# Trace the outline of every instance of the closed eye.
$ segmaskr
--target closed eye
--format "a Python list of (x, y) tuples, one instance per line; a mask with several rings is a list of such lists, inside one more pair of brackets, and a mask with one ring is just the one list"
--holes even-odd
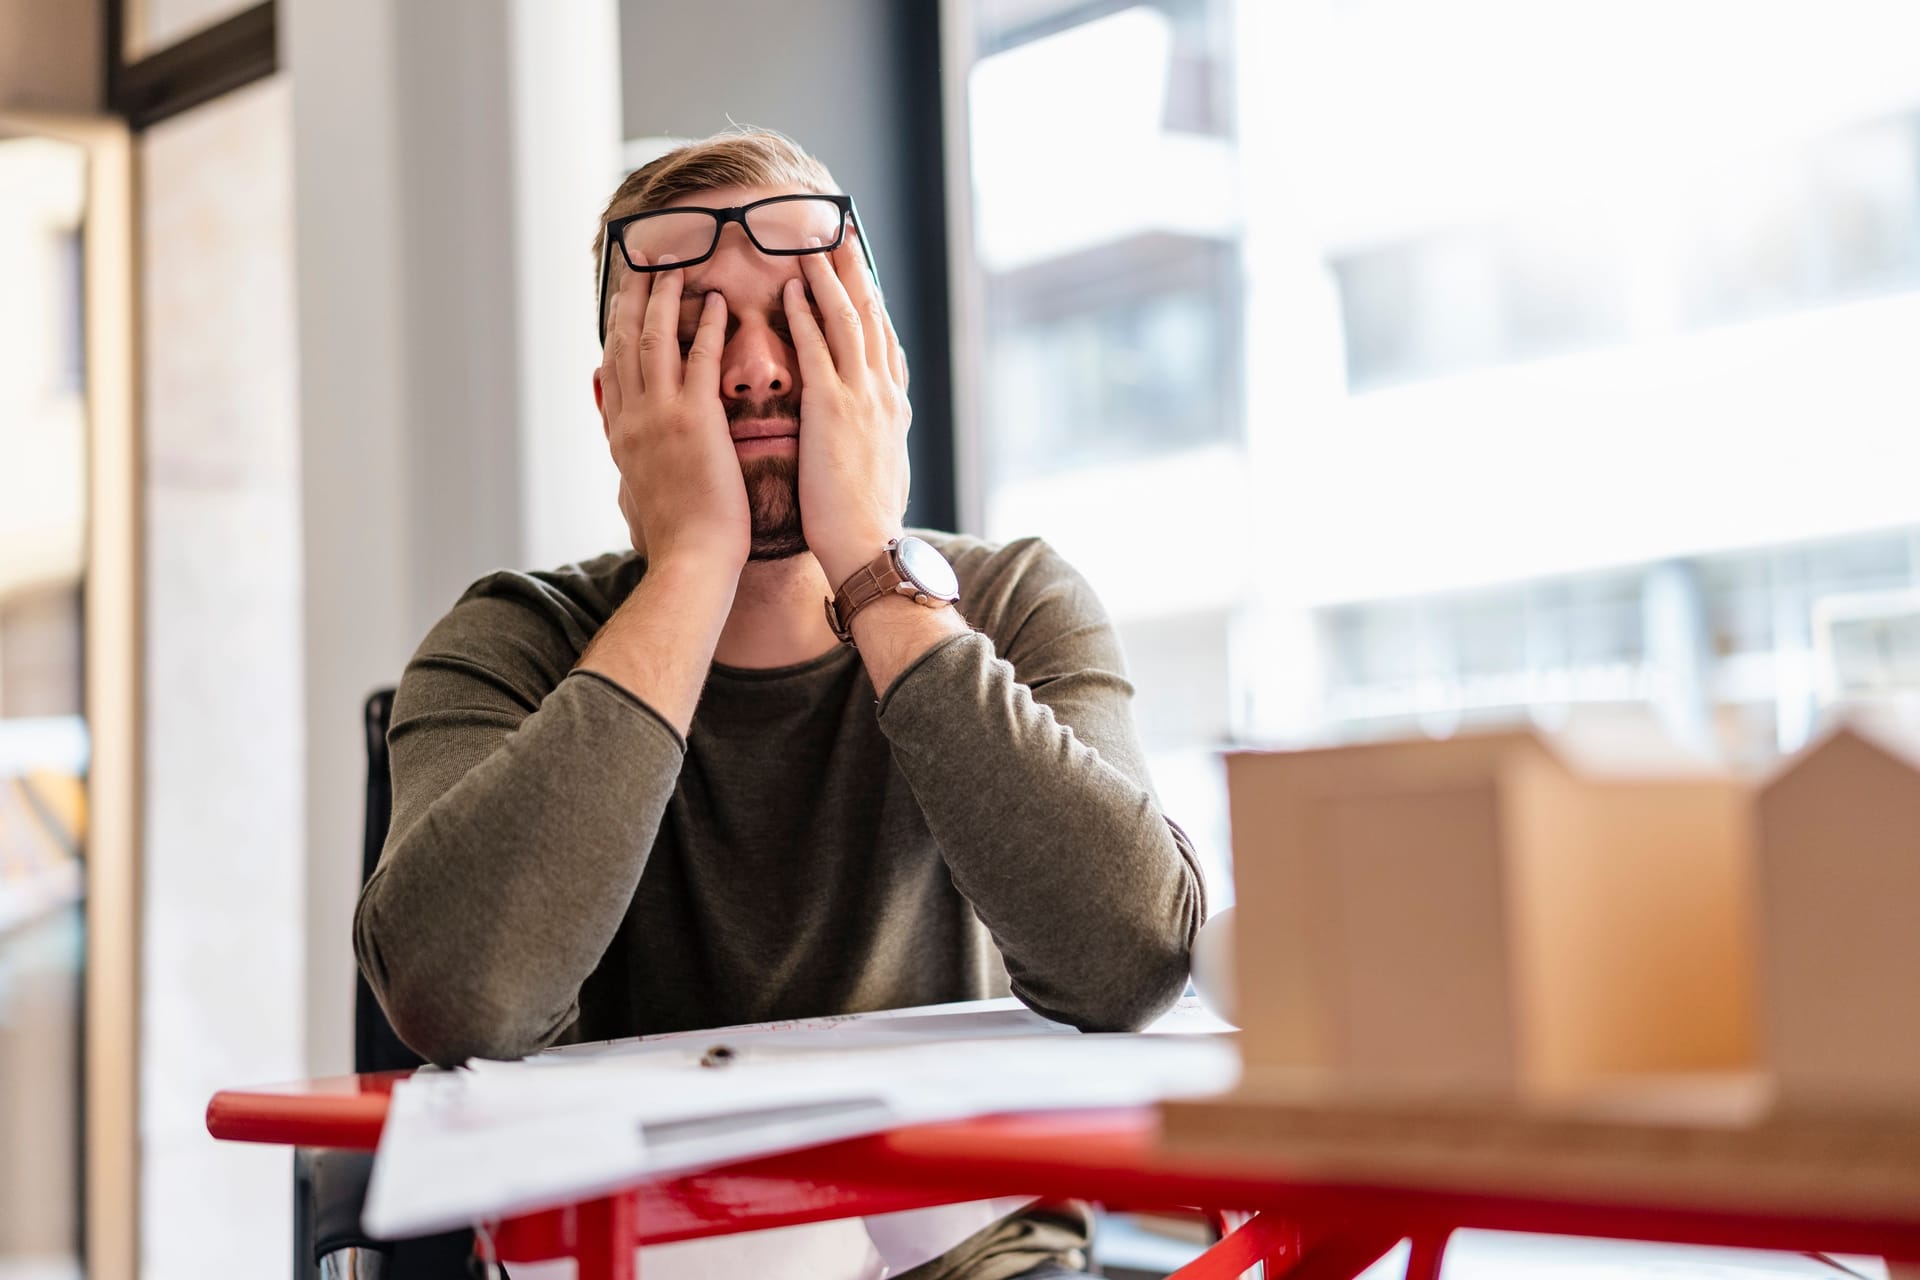
[[(683, 296), (681, 323), (677, 336), (677, 340), (683, 359), (689, 355), (696, 332), (706, 290), (690, 292)], [(784, 309), (777, 296), (767, 311), (768, 328), (787, 346), (793, 347), (793, 339)], [(739, 317), (730, 310), (726, 325), (725, 339), (731, 341), (739, 330)], [(809, 308), (816, 322), (823, 322), (821, 311), (808, 287), (805, 292)]]

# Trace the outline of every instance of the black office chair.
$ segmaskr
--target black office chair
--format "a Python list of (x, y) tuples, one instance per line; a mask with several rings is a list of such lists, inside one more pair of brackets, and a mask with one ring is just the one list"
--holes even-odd
[[(369, 1152), (302, 1148), (295, 1151), (294, 1206), (294, 1279), (303, 1280), (429, 1280), (466, 1276), (472, 1238), (470, 1231), (454, 1232), (421, 1240), (386, 1242), (370, 1238), (359, 1224), (373, 1159)], [(371, 694), (364, 705), (363, 726), (367, 763), (361, 881), (364, 885), (377, 865), (391, 823), (392, 787), (386, 739), (395, 691), (384, 688)], [(380, 1007), (364, 975), (356, 973), (354, 1070), (363, 1073), (408, 1069), (422, 1065), (423, 1060), (400, 1041)]]

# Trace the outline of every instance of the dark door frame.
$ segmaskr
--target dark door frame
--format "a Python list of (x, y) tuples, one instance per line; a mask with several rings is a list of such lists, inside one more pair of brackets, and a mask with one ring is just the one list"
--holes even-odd
[(137, 132), (271, 74), (278, 69), (277, 16), (275, 0), (265, 0), (218, 23), (131, 62), (127, 60), (128, 0), (104, 0), (104, 86), (108, 111), (125, 119), (131, 131)]

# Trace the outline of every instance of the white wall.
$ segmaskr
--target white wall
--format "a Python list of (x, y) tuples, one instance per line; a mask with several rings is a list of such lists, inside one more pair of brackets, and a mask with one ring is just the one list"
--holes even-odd
[(207, 1099), (222, 1086), (297, 1077), (304, 1068), (304, 983), (299, 509), (288, 159), (288, 83), (276, 75), (157, 126), (140, 136), (146, 669), (140, 1028), (141, 1274), (151, 1280), (262, 1273), (287, 1265), (290, 1161), (285, 1150), (213, 1143), (203, 1127)]
[(498, 566), (534, 567), (592, 554), (625, 541), (588, 381), (595, 361), (589, 248), (596, 215), (616, 176), (620, 128), (614, 0), (283, 0), (282, 59), (292, 76), (304, 514), (307, 793), (306, 1020), (308, 1067), (329, 1072), (350, 1066), (353, 969), (348, 928), (358, 881), (364, 767), (358, 708), (368, 691), (395, 681), (416, 642), (472, 579)]
[(612, 1), (587, 3), (515, 5), (510, 9), (514, 140), (518, 342), (521, 355), (519, 424), (523, 551), (527, 565), (550, 566), (628, 544), (628, 535), (617, 506), (618, 473), (610, 459), (591, 391), (591, 373), (601, 359), (593, 310), (597, 270), (590, 246), (602, 211), (622, 171), (619, 161), (621, 95)]

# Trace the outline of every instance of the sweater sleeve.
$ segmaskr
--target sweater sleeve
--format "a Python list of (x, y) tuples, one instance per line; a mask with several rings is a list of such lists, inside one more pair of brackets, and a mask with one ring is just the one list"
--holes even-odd
[(979, 617), (991, 617), (990, 631), (944, 640), (895, 681), (882, 703), (879, 721), (961, 891), (1003, 952), (1015, 994), (1043, 1015), (1089, 1030), (1138, 1029), (1169, 1008), (1184, 988), (1192, 939), (1206, 913), (1197, 860), (1185, 833), (1164, 817), (1151, 788), (1131, 720), (1131, 694), (1114, 629), (1085, 581), (1041, 542), (1008, 548), (1017, 563), (986, 591)]
[(358, 962), (401, 1039), (430, 1061), (447, 1065), (473, 1057), (515, 1059), (552, 1043), (577, 1016), (579, 991), (614, 937), (638, 882), (684, 756), (684, 741), (659, 715), (622, 688), (589, 673), (568, 673), (578, 647), (534, 605), (531, 591), (476, 594), (477, 587), (430, 634), (407, 668), (397, 692), (389, 738), (394, 796), (392, 825), (377, 869), (362, 891), (353, 925)]

